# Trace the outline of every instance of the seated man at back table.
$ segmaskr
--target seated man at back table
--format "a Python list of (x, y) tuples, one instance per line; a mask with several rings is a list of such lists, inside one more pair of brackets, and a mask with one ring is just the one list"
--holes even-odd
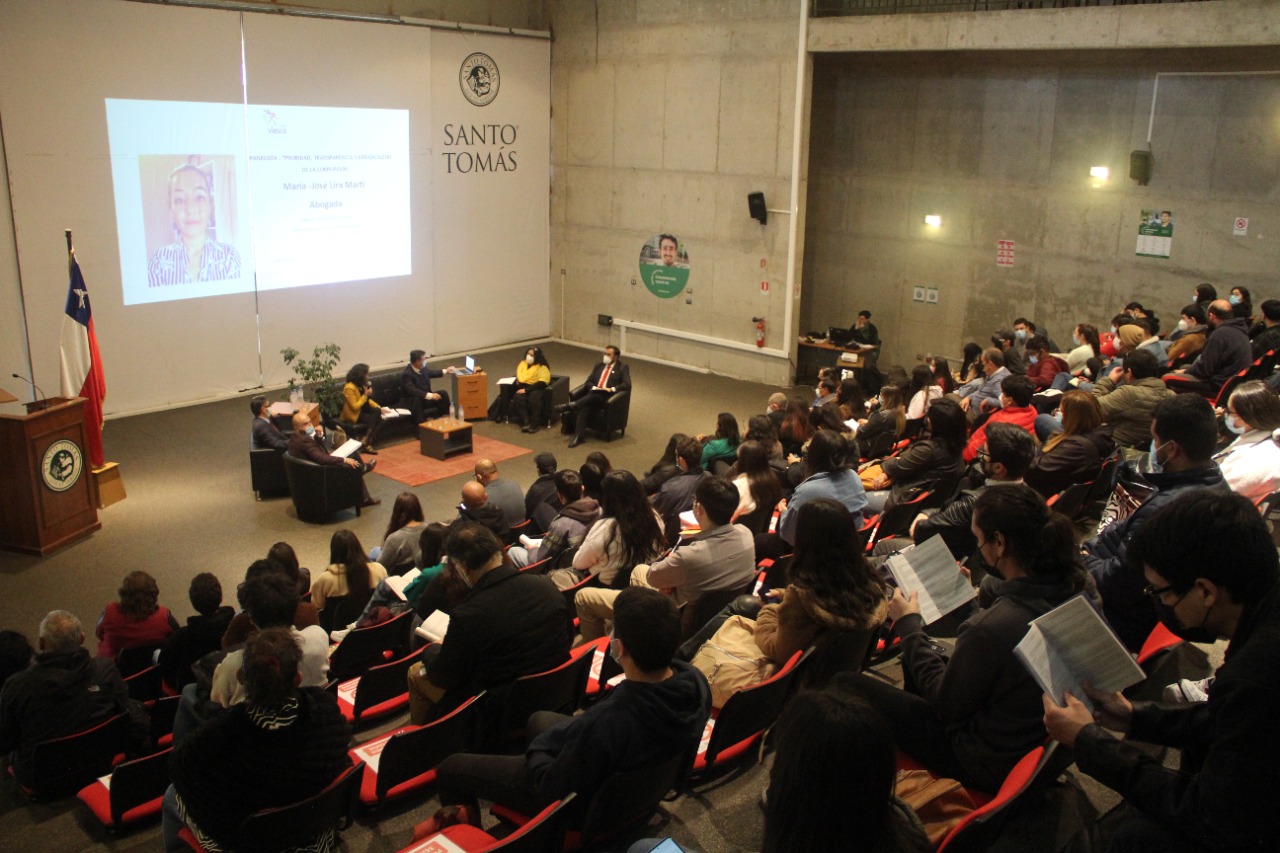
[(568, 447), (576, 447), (585, 441), (586, 427), (593, 411), (604, 408), (610, 396), (615, 393), (631, 389), (629, 366), (621, 362), (619, 349), (615, 346), (606, 346), (601, 362), (595, 365), (585, 384), (586, 392), (578, 399), (556, 407), (555, 412), (567, 417), (571, 415), (575, 418), (575, 434)]
[(287, 449), (288, 439), (272, 422), (270, 418), (270, 403), (265, 395), (255, 395), (250, 402), (250, 408), (254, 415), (251, 434), (251, 443), (252, 449), (271, 449), (283, 452)]
[(409, 409), (418, 422), (448, 415), (452, 409), (448, 393), (444, 391), (432, 391), (431, 379), (443, 377), (447, 373), (456, 373), (456, 368), (451, 366), (443, 369), (431, 369), (427, 367), (425, 350), (415, 349), (409, 353), (409, 363), (403, 370), (400, 377), (400, 398), (398, 406)]
[[(288, 439), (287, 452), (296, 457), (321, 465), (345, 465), (357, 470), (362, 475), (374, 469), (376, 462), (364, 463), (358, 453), (354, 453), (348, 458), (332, 455), (325, 447), (322, 441), (322, 427), (313, 426), (309, 417), (300, 411), (293, 416), (294, 431)], [(362, 508), (378, 505), (380, 500), (371, 498), (362, 477)]]

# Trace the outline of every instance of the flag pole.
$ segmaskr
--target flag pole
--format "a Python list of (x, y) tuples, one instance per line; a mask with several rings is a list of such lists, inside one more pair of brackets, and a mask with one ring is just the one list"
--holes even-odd
[(68, 272), (70, 275), (71, 263), (74, 257), (72, 229), (65, 229), (65, 236), (68, 254)]

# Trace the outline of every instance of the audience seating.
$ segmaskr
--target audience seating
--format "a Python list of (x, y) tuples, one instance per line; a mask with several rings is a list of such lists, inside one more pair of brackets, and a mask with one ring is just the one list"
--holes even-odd
[(180, 694), (172, 696), (164, 696), (156, 700), (150, 707), (150, 734), (153, 744), (160, 749), (172, 745), (174, 723), (181, 698)]
[(762, 590), (780, 590), (785, 588), (787, 584), (787, 569), (792, 559), (793, 554), (787, 554), (775, 559), (768, 559), (760, 560), (757, 565), (758, 570), (763, 571)]
[(486, 694), (482, 693), (465, 702), (448, 714), (421, 726), (405, 726), (375, 738), (350, 751), (351, 759), (364, 763), (359, 791), (360, 804), (376, 809), (387, 799), (400, 797), (425, 788), (434, 782), (437, 765), (452, 754), (467, 750), (473, 743), (482, 697)]
[(147, 703), (159, 699), (163, 694), (163, 680), (159, 667), (154, 665), (134, 673), (124, 679), (130, 698), (140, 702)]
[(938, 492), (934, 490), (925, 490), (911, 500), (888, 508), (878, 516), (867, 538), (865, 549), (869, 554), (877, 542), (905, 532), (916, 515), (923, 509), (932, 505)]
[(709, 621), (739, 596), (752, 594), (755, 586), (757, 576), (753, 576), (748, 583), (738, 588), (708, 592), (703, 594), (696, 600), (683, 606), (680, 612), (681, 642), (686, 641), (700, 630)]
[(551, 568), (549, 559), (545, 559), (531, 563), (520, 569), (523, 572), (531, 572), (537, 574), (545, 574)]
[(267, 496), (282, 496), (289, 493), (289, 486), (283, 462), (283, 451), (269, 448), (249, 450), (249, 457), (251, 480), (251, 487), (258, 501)]
[(1069, 518), (1074, 519), (1079, 515), (1084, 507), (1086, 499), (1092, 491), (1094, 486), (1094, 480), (1089, 482), (1073, 484), (1048, 499), (1045, 503), (1055, 511), (1061, 513)]
[(115, 831), (127, 824), (134, 824), (160, 817), (163, 796), (170, 782), (169, 765), (171, 749), (165, 749), (153, 754), (118, 764), (108, 776), (101, 777), (80, 790), (77, 797), (107, 830)]
[(1031, 788), (1054, 757), (1058, 743), (1051, 742), (1046, 746), (1038, 746), (1021, 759), (1010, 772), (996, 793), (963, 818), (948, 834), (938, 846), (937, 853), (986, 849), (998, 827), (994, 821)]
[(603, 584), (598, 575), (593, 573), (589, 575), (581, 581), (562, 591), (568, 604), (568, 630), (571, 638), (576, 636), (579, 620), (576, 611), (575, 597), (578, 591), (587, 587), (602, 587)]
[[(615, 432), (624, 437), (629, 417), (630, 390), (623, 390), (610, 395), (604, 407), (592, 412), (587, 424), (588, 430), (602, 435), (606, 441), (612, 441)], [(572, 413), (568, 413), (562, 423), (562, 434), (569, 434), (573, 432), (575, 423)], [(570, 399), (577, 400), (589, 392), (585, 382), (570, 392)]]
[[(308, 846), (326, 834), (346, 828), (350, 823), (354, 810), (357, 788), (363, 769), (363, 763), (355, 762), (318, 794), (287, 806), (259, 811), (246, 818), (241, 826), (242, 844), (236, 853), (270, 853)], [(197, 853), (204, 853), (204, 849), (189, 830), (184, 828), (181, 835), (184, 841)]]
[(154, 653), (161, 647), (157, 644), (149, 644), (120, 650), (115, 658), (117, 668), (123, 678), (128, 678), (153, 666)]
[(1252, 380), (1264, 380), (1274, 372), (1280, 359), (1276, 354), (1276, 350), (1270, 350), (1254, 360), (1252, 364), (1227, 379), (1213, 399), (1213, 403), (1216, 408), (1225, 408), (1230, 396), (1239, 385)]
[(598, 650), (607, 650), (609, 638), (602, 637), (572, 649), (566, 662), (550, 670), (519, 677), (501, 697), (501, 709), (497, 715), (488, 718), (498, 720), (496, 732), (486, 733), (485, 742), (497, 745), (515, 743), (523, 744), (523, 734), (529, 717), (536, 711), (552, 711), (568, 715), (579, 709), (584, 701), (593, 654)]
[(730, 766), (757, 745), (780, 714), (790, 694), (792, 683), (802, 662), (812, 651), (795, 653), (771, 678), (735, 692), (718, 712), (713, 710), (692, 765), (691, 777), (696, 781), (707, 778)]
[(331, 596), (325, 599), (325, 608), (318, 613), (319, 625), (328, 633), (332, 633), (335, 629), (345, 628), (357, 620), (362, 612), (372, 594), (372, 589), (367, 595), (359, 596)]
[(445, 828), (440, 832), (418, 841), (403, 849), (400, 853), (440, 853), (442, 848), (436, 840), (442, 838), (467, 853), (548, 853), (560, 850), (564, 842), (564, 810), (575, 798), (575, 793), (569, 793), (566, 797), (551, 804), (510, 834), (499, 840), (480, 828), (467, 824), (458, 824)]
[[(594, 848), (629, 827), (648, 818), (671, 791), (682, 788), (683, 774), (690, 762), (689, 753), (681, 752), (660, 763), (611, 774), (583, 807), (568, 810), (564, 820), (567, 827), (562, 848), (565, 852)], [(493, 815), (518, 826), (524, 826), (531, 819), (496, 802), (491, 809)]]
[(814, 640), (810, 654), (800, 675), (798, 685), (806, 688), (821, 689), (836, 675), (842, 672), (858, 672), (863, 668), (876, 633), (875, 629), (842, 631), (827, 629)]
[[(406, 610), (386, 621), (369, 627), (352, 629), (330, 653), (329, 664), (329, 678), (344, 681), (358, 676), (375, 663), (386, 662), (408, 649), (411, 620), (414, 612)], [(330, 609), (346, 609), (336, 605), (340, 600), (344, 606), (346, 597), (326, 600), (326, 609), (321, 614), (321, 622)], [(334, 625), (350, 624), (339, 619)]]
[(353, 724), (382, 718), (401, 711), (408, 703), (407, 676), (411, 666), (420, 659), (420, 653), (416, 649), (409, 652), (399, 659), (372, 666), (356, 677), (338, 684), (336, 690), (339, 707), (345, 718)]
[(78, 790), (93, 780), (110, 773), (113, 766), (124, 757), (122, 752), (129, 720), (124, 712), (81, 732), (39, 743), (34, 748), (31, 762), (32, 776), (29, 785), (23, 784), (23, 792), (33, 800), (45, 800)]
[(305, 521), (322, 522), (339, 512), (354, 508), (358, 517), (364, 497), (360, 471), (345, 465), (321, 465), (284, 453), (284, 465), (291, 496), (298, 518)]

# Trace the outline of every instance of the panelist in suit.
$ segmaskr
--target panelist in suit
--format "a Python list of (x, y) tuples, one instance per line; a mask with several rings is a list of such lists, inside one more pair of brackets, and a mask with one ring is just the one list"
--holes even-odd
[(587, 424), (592, 412), (599, 409), (603, 409), (611, 395), (618, 392), (630, 390), (631, 386), (629, 367), (620, 361), (620, 350), (615, 346), (606, 346), (601, 362), (594, 367), (586, 382), (587, 391), (578, 399), (556, 408), (560, 414), (575, 413), (576, 417), (574, 437), (568, 447), (573, 448), (583, 443)]
[(252, 425), (251, 440), (252, 450), (271, 449), (281, 451), (287, 450), (288, 438), (271, 422), (269, 413), (270, 405), (266, 396), (256, 395), (250, 400), (250, 408), (255, 417)]
[(322, 442), (322, 435), (317, 427), (313, 426), (308, 415), (300, 412), (294, 414), (292, 422), (294, 429), (288, 440), (287, 451), (292, 455), (319, 465), (344, 465), (356, 469), (362, 475), (362, 490), (363, 498), (361, 508), (370, 507), (379, 504), (380, 500), (371, 498), (363, 481), (363, 474), (367, 473), (375, 468), (376, 462), (364, 463), (357, 452), (348, 459), (330, 454)]
[(441, 378), (447, 373), (456, 373), (455, 367), (433, 370), (427, 367), (425, 350), (415, 349), (410, 352), (408, 365), (403, 369), (400, 379), (401, 396), (398, 405), (411, 411), (418, 422), (428, 419), (444, 416), (450, 412), (450, 398), (446, 391), (432, 391), (431, 378)]

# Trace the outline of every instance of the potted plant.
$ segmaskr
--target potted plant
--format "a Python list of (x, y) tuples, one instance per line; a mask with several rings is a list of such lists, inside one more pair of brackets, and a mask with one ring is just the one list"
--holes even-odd
[(280, 350), (284, 363), (292, 369), (294, 374), (289, 383), (291, 397), (300, 386), (310, 385), (323, 419), (333, 421), (341, 412), (343, 403), (340, 383), (332, 374), (340, 359), (340, 347), (334, 342), (315, 346), (311, 359), (302, 358), (296, 349), (288, 348)]

